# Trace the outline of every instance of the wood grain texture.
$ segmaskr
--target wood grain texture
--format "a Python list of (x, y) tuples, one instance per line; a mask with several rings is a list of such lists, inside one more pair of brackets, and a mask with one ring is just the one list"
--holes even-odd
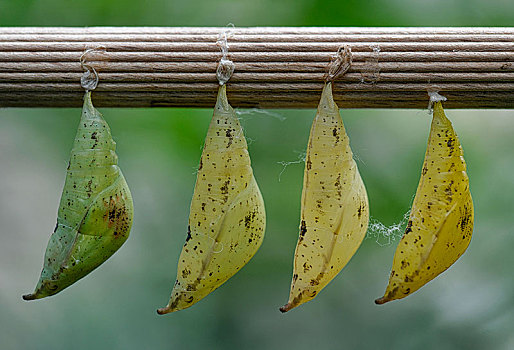
[[(235, 62), (235, 72), (228, 85), (228, 97), (233, 107), (284, 108), (316, 108), (324, 82), (323, 77), (332, 56), (342, 44), (350, 45), (353, 53), (353, 64), (348, 73), (334, 83), (334, 100), (342, 108), (426, 108), (428, 103), (427, 90), (437, 90), (449, 99), (444, 106), (448, 108), (514, 108), (514, 28), (443, 28), (256, 27), (230, 29), (228, 58)], [(101, 107), (213, 107), (218, 87), (215, 71), (222, 52), (216, 42), (220, 33), (229, 28), (135, 27), (94, 27), (90, 28), (38, 27), (0, 27), (0, 107), (77, 107), (81, 105), (83, 91), (80, 86), (81, 67), (78, 59), (86, 49), (103, 47), (87, 56), (87, 61), (99, 72), (100, 82), (93, 96), (95, 105)]]

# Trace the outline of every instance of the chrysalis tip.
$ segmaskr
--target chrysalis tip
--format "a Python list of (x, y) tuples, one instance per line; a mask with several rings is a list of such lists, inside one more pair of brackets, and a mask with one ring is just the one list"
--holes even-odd
[(33, 294), (27, 294), (22, 296), (22, 299), (26, 301), (29, 301), (37, 299), (35, 294), (31, 293)]
[(380, 305), (384, 304), (390, 301), (391, 300), (384, 298), (386, 297), (383, 297), (379, 298), (375, 300), (375, 304)]
[(318, 107), (318, 111), (319, 111), (321, 107), (325, 112), (330, 111), (334, 112), (338, 112), (338, 107), (333, 98), (332, 86), (332, 82), (327, 82), (329, 83), (326, 83), (323, 89), (322, 93)]
[(283, 313), (287, 313), (285, 312), (289, 311), (288, 305), (285, 305), (279, 308), (279, 310)]
[(229, 113), (233, 110), (229, 103), (227, 99), (226, 90), (226, 85), (221, 85), (218, 90), (218, 94), (216, 102), (215, 109), (222, 112)]
[(85, 95), (84, 93), (84, 99), (83, 108), (84, 112), (86, 110), (93, 114), (94, 114), (94, 107), (92, 103), (91, 95), (91, 91), (86, 91)]
[(278, 309), (283, 313), (285, 313), (289, 311), (298, 305), (293, 305), (292, 303), (288, 302), (288, 303)]
[(160, 308), (156, 310), (158, 315), (164, 315), (168, 313), (171, 313), (173, 310), (167, 306), (166, 307)]

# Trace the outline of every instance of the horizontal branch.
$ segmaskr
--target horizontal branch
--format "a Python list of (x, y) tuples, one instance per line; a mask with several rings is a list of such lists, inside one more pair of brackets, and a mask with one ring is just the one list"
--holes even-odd
[[(495, 72), (491, 73), (453, 73), (449, 72), (441, 73), (419, 72), (398, 73), (380, 72), (380, 83), (389, 82), (397, 82), (424, 83), (428, 81), (435, 82), (484, 82), (488, 83), (501, 82), (507, 82), (514, 83), (514, 71), (502, 73)], [(145, 84), (149, 82), (172, 83), (208, 83), (216, 80), (216, 72), (206, 73), (172, 72), (167, 73), (157, 72), (121, 72), (117, 73), (102, 72), (102, 83), (138, 83)], [(260, 82), (268, 84), (274, 82), (281, 83), (302, 83), (323, 81), (324, 72), (277, 72), (256, 74), (249, 72), (235, 72), (230, 80), (233, 83), (247, 83)], [(47, 72), (39, 78), (39, 83), (75, 83), (80, 80), (82, 73), (78, 72), (73, 73), (65, 72)], [(33, 72), (13, 73), (0, 72), (0, 90), (3, 83), (23, 82), (30, 83), (34, 82)], [(354, 72), (345, 74), (344, 83), (359, 83), (363, 80), (362, 74)], [(335, 82), (341, 89), (345, 89), (342, 83)], [(352, 85), (348, 85), (348, 89), (359, 88)], [(379, 87), (376, 83), (373, 88)]]
[(334, 83), (335, 102), (346, 108), (426, 108), (428, 101), (427, 90), (437, 90), (449, 100), (444, 105), (449, 108), (514, 108), (514, 28), (242, 28), (112, 27), (78, 28), (8, 28), (0, 28), (0, 107), (61, 107), (80, 106), (83, 94), (80, 82), (82, 71), (79, 60), (84, 51), (89, 48), (99, 49), (87, 55), (87, 62), (99, 72), (99, 84), (93, 95), (95, 105), (117, 107), (152, 107), (156, 106), (213, 107), (218, 86), (215, 72), (221, 53), (216, 42), (220, 33), (228, 31), (228, 56), (235, 64), (235, 72), (228, 84), (228, 94), (231, 104), (236, 107), (280, 108), (314, 108), (317, 104), (328, 64), (340, 45), (349, 45), (353, 53), (353, 62), (349, 71)]

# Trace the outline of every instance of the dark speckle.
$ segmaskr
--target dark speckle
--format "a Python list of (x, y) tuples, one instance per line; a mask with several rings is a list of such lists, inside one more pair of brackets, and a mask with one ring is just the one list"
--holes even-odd
[(222, 194), (226, 195), (227, 194), (228, 194), (229, 187), (228, 187), (230, 183), (230, 179), (228, 180), (226, 180), (224, 184), (220, 189)]
[(338, 143), (340, 138), (337, 127), (334, 127), (333, 131), (332, 129), (333, 135), (336, 139), (336, 143)]
[(460, 220), (459, 224), (461, 228), (462, 231), (464, 231), (469, 224), (471, 219), (471, 215), (472, 215), (467, 206), (464, 206), (464, 212)]
[(409, 220), (404, 234), (406, 235), (411, 232), (412, 232), (412, 220)]
[(358, 218), (360, 219), (362, 215), (363, 207), (362, 203), (361, 203), (358, 209)]
[(186, 242), (187, 242), (192, 238), (189, 224), (188, 226), (187, 233)]
[(302, 238), (304, 237), (306, 232), (307, 232), (307, 228), (306, 225), (305, 220), (303, 220), (301, 221), (300, 234), (300, 239), (304, 239)]
[(251, 224), (255, 218), (256, 214), (255, 210), (254, 212), (250, 213), (246, 216), (245, 217), (244, 222), (245, 220), (245, 226), (248, 230), (250, 228)]
[(229, 127), (226, 131), (226, 137), (229, 139), (226, 147), (229, 148), (231, 145), (233, 141), (233, 135), (231, 133), (232, 130)]

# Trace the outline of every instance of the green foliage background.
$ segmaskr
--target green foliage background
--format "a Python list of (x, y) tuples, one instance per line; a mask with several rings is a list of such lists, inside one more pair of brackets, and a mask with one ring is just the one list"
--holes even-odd
[[(278, 110), (279, 118), (253, 111), (241, 114), (255, 171), (267, 205), (268, 227), (263, 245), (252, 261), (228, 282), (193, 308), (159, 318), (154, 309), (166, 304), (176, 273), (176, 264), (186, 233), (188, 211), (201, 149), (212, 111), (208, 109), (102, 109), (118, 145), (120, 163), (134, 196), (136, 215), (131, 237), (123, 248), (92, 274), (55, 297), (29, 303), (21, 301), (21, 295), (32, 290), (38, 278), (48, 237), (53, 230), (68, 157), (80, 113), (79, 109), (1, 109), (0, 120), (0, 349), (343, 349), (514, 349), (514, 282), (512, 275), (514, 238), (511, 217), (514, 204), (514, 111), (447, 110), (464, 147), (476, 210), (474, 238), (466, 254), (444, 274), (407, 299), (376, 307), (372, 301), (385, 290), (396, 242), (387, 245), (387, 237), (369, 237), (344, 271), (313, 301), (284, 315), (277, 310), (287, 299), (297, 234), (303, 163), (292, 164), (285, 168), (279, 162), (297, 161), (304, 151), (315, 110)], [(513, 25), (514, 3), (509, 0), (354, 1), (288, 0), (163, 1), (109, 0), (74, 1), (0, 0), (0, 26), (83, 26), (106, 25), (223, 26), (230, 22), (240, 26), (506, 26)], [(388, 226), (399, 221), (410, 206), (418, 181), (431, 117), (423, 110), (342, 110), (342, 114), (368, 191), (372, 217)]]

